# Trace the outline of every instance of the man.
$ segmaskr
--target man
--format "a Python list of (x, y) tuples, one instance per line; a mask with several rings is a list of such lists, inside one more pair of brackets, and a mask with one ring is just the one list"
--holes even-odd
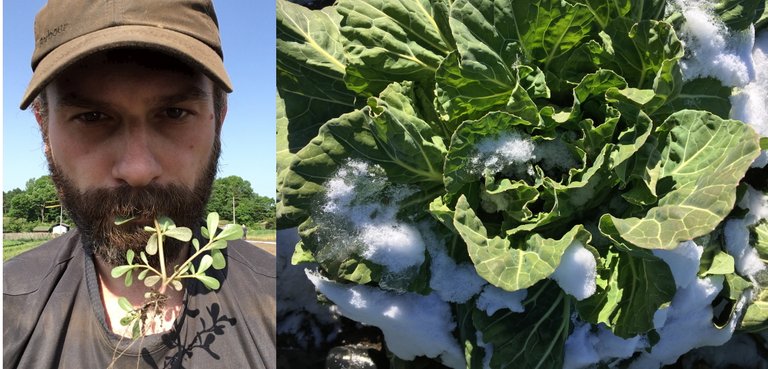
[[(227, 266), (221, 270), (208, 269), (208, 275), (220, 281), (220, 288), (211, 290), (195, 279), (185, 279), (181, 291), (170, 288), (162, 291), (167, 297), (160, 310), (147, 315), (140, 339), (132, 340), (130, 330), (119, 322), (127, 312), (117, 303), (120, 296), (127, 298), (133, 308), (142, 308), (150, 289), (137, 282), (129, 286), (110, 275), (113, 267), (125, 264), (127, 250), (143, 251), (150, 234), (143, 229), (163, 215), (195, 231), (195, 237), (206, 243), (199, 232), (216, 170), (220, 148), (219, 135), (226, 112), (226, 93), (233, 90), (223, 64), (216, 16), (211, 1), (129, 0), (98, 1), (51, 0), (36, 16), (32, 77), (20, 107), (31, 106), (42, 133), (45, 154), (61, 200), (78, 229), (4, 263), (3, 318), (4, 368), (275, 368), (275, 262), (272, 256), (241, 240), (230, 241), (224, 252)], [(188, 242), (165, 243), (165, 269), (174, 270), (195, 251)], [(161, 259), (153, 257), (148, 262), (160, 270)], [(126, 224), (115, 224), (118, 218), (132, 218)]]

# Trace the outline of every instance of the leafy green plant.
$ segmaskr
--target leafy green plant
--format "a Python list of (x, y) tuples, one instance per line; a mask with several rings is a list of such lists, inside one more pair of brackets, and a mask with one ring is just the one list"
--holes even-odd
[[(400, 299), (401, 294), (428, 296), (436, 293), (452, 307), (456, 348), (465, 355), (468, 367), (481, 367), (485, 355), (491, 368), (558, 368), (564, 364), (565, 341), (582, 326), (628, 340), (640, 337), (649, 345), (630, 352), (651, 351), (660, 341), (660, 317), (687, 287), (677, 285), (678, 271), (664, 258), (693, 241), (694, 283), (713, 283), (725, 320), (748, 332), (767, 326), (765, 283), (737, 271), (723, 234), (728, 221), (743, 219), (746, 211), (734, 206), (753, 190), (744, 175), (768, 142), (742, 121), (729, 119), (731, 89), (712, 77), (683, 77), (682, 64), (692, 52), (680, 38), (681, 10), (664, 1), (642, 1), (340, 0), (333, 6), (314, 12), (285, 1), (277, 2), (278, 144), (278, 227), (298, 227), (301, 238), (292, 261), (319, 263), (322, 277), (310, 277), (320, 290), (342, 297), (339, 286), (358, 294), (375, 289), (379, 304)], [(724, 0), (714, 5), (715, 16), (734, 32), (767, 28), (766, 1)], [(594, 274), (584, 283), (593, 289), (581, 294), (564, 287), (567, 277), (557, 276), (569, 249), (594, 258)], [(482, 282), (510, 293), (527, 292), (519, 312), (509, 308), (494, 313), (480, 307)], [(461, 299), (445, 292), (442, 279), (457, 276), (440, 268), (469, 266), (482, 280)], [(749, 232), (761, 234), (761, 223), (749, 225)], [(712, 322), (713, 333), (726, 329)], [(380, 255), (394, 255), (396, 263)], [(365, 305), (357, 300), (349, 309)]]
[[(128, 250), (126, 254), (127, 264), (114, 267), (110, 273), (113, 278), (124, 277), (124, 285), (129, 288), (133, 283), (134, 273), (138, 273), (135, 277), (151, 290), (145, 293), (145, 300), (141, 306), (135, 307), (124, 297), (119, 297), (118, 304), (127, 314), (119, 321), (123, 326), (130, 327), (132, 338), (137, 339), (144, 334), (147, 319), (157, 315), (162, 312), (168, 297), (162, 292), (170, 288), (181, 291), (184, 279), (197, 279), (210, 289), (215, 290), (220, 287), (220, 282), (215, 278), (205, 274), (209, 269), (222, 270), (226, 265), (226, 260), (221, 251), (227, 247), (227, 241), (242, 238), (242, 227), (235, 225), (227, 225), (218, 233), (219, 216), (216, 212), (208, 214), (206, 226), (201, 227), (201, 235), (208, 240), (207, 244), (201, 246), (200, 241), (192, 238), (193, 234), (189, 228), (176, 226), (170, 218), (162, 216), (155, 220), (154, 227), (148, 226), (144, 230), (152, 233), (144, 250), (140, 252), (137, 260), (134, 250)], [(173, 271), (167, 271), (164, 252), (164, 241), (169, 237), (184, 242), (191, 242), (193, 249), (188, 258), (175, 266)], [(158, 255), (159, 268), (150, 265), (147, 255)], [(131, 220), (127, 219), (115, 223), (121, 224)], [(199, 257), (199, 263), (197, 269), (194, 263)]]

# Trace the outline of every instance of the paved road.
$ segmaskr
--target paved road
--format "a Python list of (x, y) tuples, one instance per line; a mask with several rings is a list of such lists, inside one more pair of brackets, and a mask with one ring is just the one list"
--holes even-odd
[(269, 252), (274, 255), (276, 254), (276, 242), (272, 241), (247, 241), (250, 243), (265, 250), (265, 251)]

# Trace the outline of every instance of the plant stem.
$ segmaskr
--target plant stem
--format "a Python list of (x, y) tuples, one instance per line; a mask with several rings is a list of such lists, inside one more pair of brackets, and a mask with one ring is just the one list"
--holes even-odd
[(209, 250), (209, 246), (214, 242), (212, 236), (210, 241), (209, 239), (209, 243), (199, 249), (180, 266), (169, 279), (171, 281), (177, 279), (184, 278), (177, 275), (183, 270), (186, 265), (190, 263), (197, 257), (201, 254)]
[(163, 242), (163, 231), (157, 219), (155, 219), (155, 226), (158, 233), (158, 248), (160, 267), (161, 271), (162, 285), (164, 288), (168, 283), (165, 267), (164, 253)]

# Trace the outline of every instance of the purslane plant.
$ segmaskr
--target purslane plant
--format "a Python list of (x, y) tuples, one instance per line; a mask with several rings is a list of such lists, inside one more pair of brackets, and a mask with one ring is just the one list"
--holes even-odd
[[(197, 279), (212, 291), (220, 288), (220, 282), (215, 278), (205, 274), (211, 268), (218, 270), (224, 269), (227, 261), (221, 251), (227, 247), (227, 241), (239, 239), (243, 236), (242, 227), (230, 224), (217, 233), (219, 220), (219, 215), (214, 212), (207, 215), (206, 226), (201, 227), (201, 234), (208, 242), (201, 246), (199, 239), (193, 239), (193, 233), (188, 227), (177, 227), (171, 218), (162, 216), (154, 221), (154, 227), (148, 226), (144, 229), (151, 234), (144, 251), (140, 251), (137, 260), (135, 251), (131, 250), (126, 251), (127, 264), (114, 267), (110, 273), (113, 278), (124, 277), (124, 285), (129, 288), (133, 283), (134, 273), (138, 273), (135, 277), (151, 290), (145, 293), (145, 300), (141, 306), (135, 308), (124, 296), (118, 299), (119, 306), (127, 313), (120, 321), (121, 325), (129, 327), (133, 340), (145, 335), (148, 320), (162, 313), (167, 296), (162, 292), (172, 288), (179, 292), (183, 289), (183, 279)], [(193, 247), (188, 258), (174, 266), (173, 272), (166, 269), (164, 243), (168, 237), (184, 242), (191, 242)], [(159, 268), (150, 265), (147, 255), (158, 255)], [(127, 219), (115, 223), (119, 224), (131, 220)], [(196, 269), (195, 262), (198, 258), (199, 262)]]
[[(735, 205), (765, 198), (765, 168), (752, 168), (757, 174), (744, 179), (751, 165), (768, 144), (750, 125), (730, 118), (732, 88), (711, 77), (684, 76), (683, 63), (693, 53), (679, 37), (684, 19), (679, 2), (643, 1), (340, 0), (333, 6), (314, 12), (282, 0), (277, 2), (278, 136), (278, 223), (281, 228), (298, 227), (301, 237), (292, 261), (317, 261), (321, 274), (309, 273), (316, 286), (348, 315), (392, 333), (409, 326), (363, 314), (372, 305), (390, 306), (379, 313), (391, 318), (403, 306), (398, 301), (439, 301), (450, 306), (450, 323), (442, 325), (457, 342), (420, 352), (453, 367), (465, 367), (454, 358), (464, 355), (468, 367), (560, 368), (566, 363), (566, 344), (572, 337), (605, 334), (635, 344), (626, 356), (613, 356), (614, 363), (647, 365), (645, 353), (671, 345), (668, 333), (679, 327), (682, 308), (674, 299), (687, 293), (697, 296), (712, 336), (729, 337), (733, 328), (754, 332), (768, 327), (768, 302), (764, 270), (745, 271), (729, 240), (740, 220), (750, 247), (767, 260), (765, 217)], [(754, 35), (767, 28), (766, 1), (715, 1), (712, 12), (731, 31)], [(416, 354), (386, 338), (396, 355), (409, 360)], [(490, 308), (493, 295), (507, 300), (502, 310)], [(719, 341), (690, 343), (686, 350)], [(364, 304), (364, 293), (378, 304)]]

